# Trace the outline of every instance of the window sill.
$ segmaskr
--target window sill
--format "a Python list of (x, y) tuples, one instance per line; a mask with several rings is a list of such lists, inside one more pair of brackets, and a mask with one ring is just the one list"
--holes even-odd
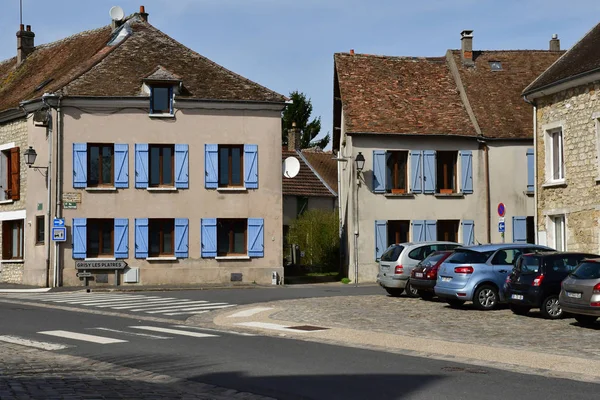
[(545, 183), (541, 186), (544, 188), (557, 187), (566, 187), (567, 185), (566, 180), (562, 179), (563, 180), (552, 181)]
[(218, 256), (214, 258), (216, 259), (214, 260), (220, 260), (224, 261), (231, 260), (250, 260), (250, 257), (248, 256)]
[(436, 193), (435, 192), (434, 197), (439, 198), (464, 198), (466, 194), (462, 193), (446, 193), (448, 194), (442, 193)]
[(248, 190), (247, 188), (243, 187), (221, 187), (217, 188), (218, 193), (219, 192), (247, 192)]
[(385, 193), (384, 195), (385, 197), (394, 198), (413, 198), (416, 196), (412, 193)]
[(175, 187), (149, 187), (145, 189), (150, 192), (176, 192), (178, 189)]
[(523, 192), (526, 196), (530, 197), (533, 197), (534, 195), (534, 191), (525, 191)]
[(97, 257), (99, 258), (85, 258), (84, 261), (115, 261), (118, 259), (114, 258), (103, 258)]
[(6, 200), (0, 201), (0, 205), (7, 204), (11, 204), (15, 201), (11, 199), (12, 200)]
[(168, 256), (166, 257), (147, 257), (146, 260), (149, 261), (176, 261), (178, 257), (174, 257)]
[(116, 192), (118, 188), (114, 187), (86, 187), (85, 190), (89, 192)]
[(2, 259), (4, 260), (0, 260), (0, 263), (4, 264), (11, 263), (20, 264), (24, 263), (25, 260), (23, 259), (18, 259), (12, 260), (10, 259), (6, 260)]
[(152, 118), (173, 118), (176, 116), (173, 114), (149, 114), (149, 117)]

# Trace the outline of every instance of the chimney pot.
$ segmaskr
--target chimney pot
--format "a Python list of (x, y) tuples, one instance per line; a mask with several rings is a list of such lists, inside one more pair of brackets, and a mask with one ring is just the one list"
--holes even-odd
[(23, 31), (25, 30), (25, 28), (24, 24), (20, 24), (20, 29), (18, 30)]
[(350, 52), (351, 55), (354, 55), (355, 53), (354, 49), (351, 49)]
[(558, 38), (558, 34), (553, 34), (549, 44), (549, 50), (552, 51), (560, 51), (560, 41)]
[(474, 66), (473, 57), (473, 30), (463, 30), (461, 33), (461, 59), (464, 65), (469, 66)]
[(31, 32), (31, 25), (27, 25), (26, 27), (26, 31), (29, 32)]
[(148, 22), (148, 18), (149, 14), (145, 12), (145, 6), (143, 5), (140, 6), (140, 11), (139, 13), (143, 20), (147, 22)]

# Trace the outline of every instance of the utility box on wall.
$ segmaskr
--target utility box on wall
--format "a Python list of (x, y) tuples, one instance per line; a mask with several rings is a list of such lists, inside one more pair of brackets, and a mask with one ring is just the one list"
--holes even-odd
[(124, 283), (138, 283), (139, 281), (139, 268), (129, 268), (125, 270), (123, 278)]

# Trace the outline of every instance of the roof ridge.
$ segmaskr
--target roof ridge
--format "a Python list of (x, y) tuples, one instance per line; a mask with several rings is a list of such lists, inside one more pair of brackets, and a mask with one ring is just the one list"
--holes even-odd
[(335, 57), (339, 55), (342, 56), (354, 57), (375, 58), (389, 59), (412, 60), (437, 61), (443, 61), (445, 58), (445, 56), (403, 56), (385, 55), (362, 53), (357, 53), (353, 54), (344, 52), (333, 53)]

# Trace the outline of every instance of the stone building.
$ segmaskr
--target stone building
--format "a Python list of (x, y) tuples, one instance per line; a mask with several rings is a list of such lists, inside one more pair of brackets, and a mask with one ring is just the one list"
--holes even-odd
[(538, 243), (550, 246), (559, 250), (580, 251), (592, 253), (600, 253), (600, 99), (599, 95), (600, 85), (600, 24), (598, 24), (527, 87), (523, 93), (525, 99), (533, 105), (535, 126), (536, 216), (536, 227)]

